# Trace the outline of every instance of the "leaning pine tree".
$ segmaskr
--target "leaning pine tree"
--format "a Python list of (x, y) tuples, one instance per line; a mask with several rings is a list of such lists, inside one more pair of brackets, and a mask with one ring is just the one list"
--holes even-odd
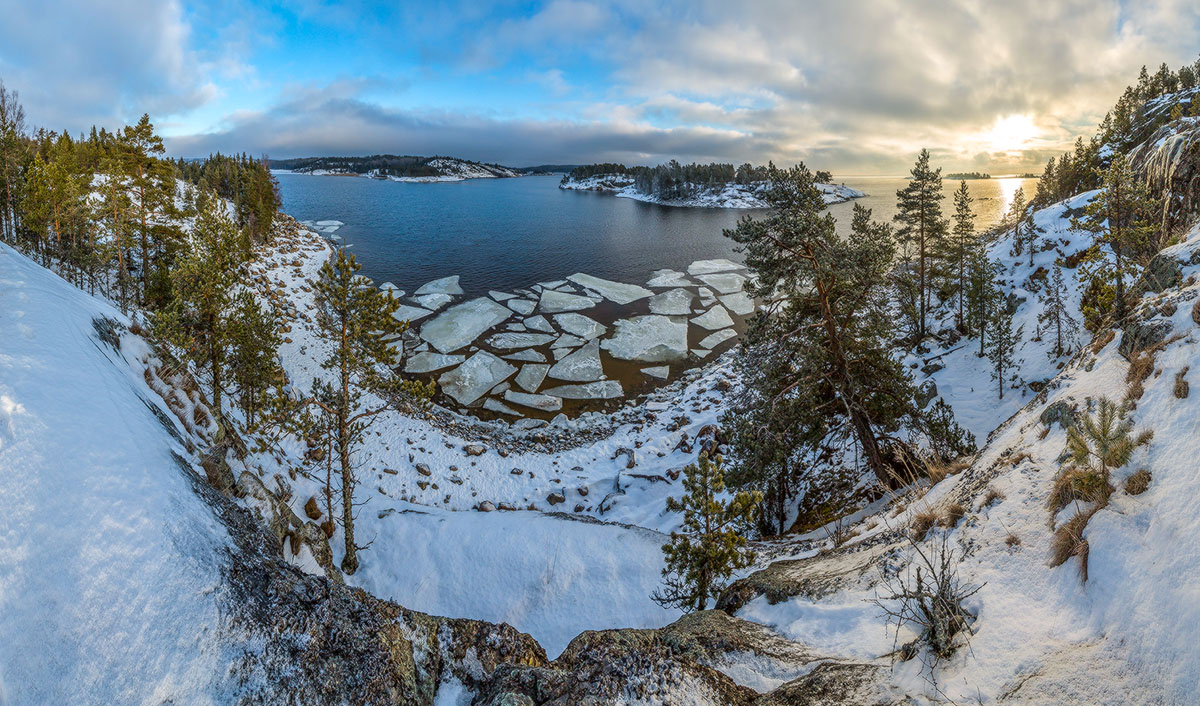
[(720, 459), (710, 460), (706, 453), (701, 453), (697, 464), (690, 465), (684, 469), (684, 494), (680, 499), (668, 498), (667, 511), (684, 513), (681, 531), (672, 532), (670, 541), (662, 547), (666, 562), (663, 585), (650, 597), (662, 607), (676, 607), (688, 612), (705, 609), (709, 599), (719, 596), (725, 581), (736, 570), (751, 565), (755, 554), (746, 548), (746, 540), (739, 530), (753, 524), (756, 506), (761, 499), (758, 493), (741, 491), (728, 500), (719, 499), (725, 490), (724, 471)]
[(384, 339), (402, 334), (408, 324), (392, 317), (400, 302), (371, 285), (367, 278), (358, 274), (361, 266), (340, 247), (335, 258), (322, 266), (316, 285), (317, 322), (319, 334), (331, 347), (331, 353), (322, 363), (322, 368), (332, 374), (330, 380), (314, 380), (312, 394), (304, 402), (319, 408), (331, 418), (332, 435), (340, 474), (342, 525), (344, 532), (344, 555), (341, 567), (349, 575), (358, 569), (357, 546), (354, 534), (354, 490), (359, 481), (353, 453), (361, 443), (372, 420), (391, 406), (390, 401), (395, 395), (414, 401), (427, 398), (432, 391), (420, 382), (405, 381), (387, 372), (386, 367), (392, 363), (394, 354)]
[[(738, 366), (754, 371), (725, 421), (731, 427), (736, 472), (745, 477), (753, 476), (754, 448), (764, 430), (788, 443), (781, 453), (793, 455), (816, 452), (831, 442), (852, 439), (864, 464), (889, 486), (897, 480), (882, 445), (888, 433), (898, 429), (903, 419), (915, 413), (912, 383), (888, 346), (895, 327), (889, 314), (887, 279), (894, 251), (889, 228), (870, 225), (869, 214), (855, 219), (863, 231), (850, 238), (840, 237), (808, 170), (803, 164), (786, 171), (771, 166), (766, 198), (772, 210), (764, 219), (743, 218), (728, 236), (742, 244), (748, 266), (755, 274), (750, 294), (768, 303), (766, 310), (752, 321), (740, 351)], [(762, 478), (755, 485), (762, 487), (772, 479)]]

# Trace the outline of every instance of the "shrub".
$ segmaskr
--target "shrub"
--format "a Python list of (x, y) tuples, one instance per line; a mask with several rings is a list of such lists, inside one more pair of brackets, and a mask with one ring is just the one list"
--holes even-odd
[(1127, 478), (1124, 486), (1125, 492), (1129, 495), (1134, 496), (1139, 495), (1146, 491), (1152, 478), (1151, 474), (1148, 470), (1143, 468), (1138, 470)]

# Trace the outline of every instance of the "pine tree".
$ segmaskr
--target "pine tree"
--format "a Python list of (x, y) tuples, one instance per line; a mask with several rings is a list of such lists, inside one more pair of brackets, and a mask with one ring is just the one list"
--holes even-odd
[(238, 312), (232, 306), (240, 259), (235, 247), (236, 227), (224, 212), (223, 205), (216, 197), (207, 200), (195, 219), (185, 254), (175, 264), (170, 274), (174, 297), (168, 305), (154, 314), (152, 324), (155, 336), (180, 348), (185, 359), (208, 371), (211, 381), (212, 407), (219, 423), (224, 423), (223, 397), (225, 390), (225, 373), (234, 334), (239, 325)]
[(1093, 253), (1085, 262), (1085, 272), (1090, 278), (1111, 282), (1115, 295), (1116, 320), (1123, 320), (1127, 310), (1125, 280), (1136, 273), (1138, 265), (1155, 251), (1154, 236), (1159, 232), (1152, 218), (1158, 209), (1158, 203), (1144, 183), (1137, 179), (1125, 155), (1116, 155), (1103, 178), (1103, 189), (1087, 205), (1082, 216), (1072, 219), (1072, 228), (1093, 234), (1097, 243), (1105, 247), (1096, 248)]
[(1093, 415), (1082, 415), (1078, 424), (1068, 429), (1066, 450), (1069, 454), (1072, 465), (1076, 470), (1089, 470), (1098, 473), (1107, 483), (1111, 470), (1127, 464), (1135, 448), (1149, 441), (1149, 435), (1144, 434), (1135, 440), (1133, 436), (1133, 424), (1125, 416), (1125, 410), (1106, 397), (1099, 399), (1097, 414)]
[(233, 303), (235, 325), (232, 332), (233, 349), (230, 359), (230, 379), (236, 390), (248, 428), (254, 428), (258, 412), (264, 406), (264, 398), (272, 386), (279, 381), (280, 369), (276, 356), (278, 348), (282, 342), (277, 327), (275, 318), (262, 308), (247, 290), (237, 294)]
[(999, 293), (995, 285), (994, 265), (986, 256), (981, 248), (971, 254), (967, 294), (967, 329), (977, 335), (979, 340), (979, 358), (984, 356), (990, 317), (999, 297)]
[(20, 174), (24, 150), (23, 139), (25, 127), (25, 115), (16, 92), (7, 89), (0, 79), (0, 239), (15, 242), (17, 210), (21, 199), (20, 184)]
[(736, 229), (725, 234), (743, 245), (748, 266), (756, 275), (750, 294), (772, 303), (749, 327), (739, 365), (759, 369), (754, 388), (747, 388), (731, 413), (744, 433), (735, 435), (734, 445), (754, 443), (753, 429), (780, 425), (769, 416), (786, 409), (787, 437), (797, 443), (797, 449), (815, 449), (831, 438), (853, 438), (867, 466), (886, 484), (894, 480), (880, 440), (914, 412), (911, 381), (890, 351), (894, 327), (888, 308), (887, 274), (892, 269), (894, 248), (889, 228), (871, 223), (868, 211), (856, 209), (859, 232), (849, 239), (840, 237), (807, 168), (801, 165), (785, 171), (770, 167), (770, 189), (764, 194), (772, 210), (764, 219), (743, 218)]
[(1029, 218), (1028, 211), (1028, 206), (1023, 189), (1019, 187), (1014, 193), (1005, 221), (1011, 226), (1013, 235), (1013, 254), (1019, 256), (1027, 246), (1029, 252), (1029, 265), (1033, 267), (1034, 243), (1035, 236), (1033, 224)]
[(1003, 399), (1004, 390), (1007, 379), (1006, 374), (1016, 366), (1015, 353), (1022, 337), (1023, 327), (1013, 328), (1013, 314), (1002, 302), (992, 308), (988, 324), (988, 334), (987, 354), (992, 366), (992, 379), (998, 382), (999, 399)]
[(1057, 175), (1055, 169), (1055, 161), (1052, 157), (1048, 162), (1038, 182), (1034, 200), (1035, 207), (1042, 208), (1050, 205), (1058, 200), (1058, 196)]
[(1042, 310), (1038, 315), (1039, 328), (1037, 332), (1039, 336), (1052, 332), (1055, 337), (1055, 345), (1049, 357), (1058, 358), (1070, 350), (1078, 325), (1076, 320), (1069, 312), (1066, 299), (1067, 291), (1061, 267), (1056, 264), (1050, 279), (1041, 295)]
[(898, 240), (907, 247), (914, 243), (916, 248), (919, 296), (918, 333), (918, 342), (926, 338), (930, 282), (930, 255), (945, 234), (946, 228), (941, 212), (942, 190), (941, 169), (931, 169), (929, 162), (930, 156), (927, 149), (922, 149), (911, 173), (911, 180), (907, 186), (897, 191), (897, 212), (894, 219), (899, 225), (896, 234)]
[(677, 607), (687, 612), (705, 609), (709, 599), (718, 597), (731, 573), (753, 563), (754, 553), (747, 549), (746, 540), (739, 530), (753, 525), (756, 505), (762, 500), (757, 492), (738, 492), (729, 500), (718, 499), (725, 492), (724, 471), (720, 460), (711, 460), (702, 452), (697, 463), (684, 468), (684, 495), (678, 499), (668, 498), (667, 511), (684, 513), (681, 531), (671, 532), (671, 540), (661, 547), (665, 557), (664, 586), (653, 593), (651, 598), (662, 607)]
[(974, 200), (970, 195), (965, 179), (954, 195), (955, 212), (953, 220), (948, 258), (957, 275), (955, 289), (957, 293), (958, 305), (957, 324), (960, 331), (964, 330), (965, 326), (964, 304), (966, 297), (968, 265), (973, 251), (978, 245), (975, 232), (975, 215), (971, 206)]
[(137, 224), (140, 246), (140, 302), (145, 304), (150, 285), (151, 247), (157, 247), (155, 222), (162, 215), (170, 212), (173, 207), (174, 183), (174, 170), (170, 162), (158, 158), (165, 152), (161, 137), (155, 134), (148, 116), (144, 114), (136, 125), (125, 127), (120, 139), (122, 176), (127, 183), (133, 217)]
[(418, 401), (428, 398), (433, 389), (418, 382), (405, 381), (384, 371), (394, 356), (384, 339), (401, 334), (407, 326), (392, 316), (400, 305), (396, 299), (372, 286), (367, 278), (358, 274), (361, 266), (340, 247), (335, 258), (322, 266), (316, 286), (317, 321), (319, 334), (331, 347), (331, 354), (322, 363), (322, 368), (334, 374), (331, 381), (317, 380), (306, 403), (317, 406), (333, 418), (333, 438), (341, 479), (341, 502), (344, 543), (343, 571), (351, 575), (358, 569), (358, 562), (354, 531), (354, 492), (359, 480), (353, 454), (375, 417), (391, 407), (390, 399), (397, 395)]

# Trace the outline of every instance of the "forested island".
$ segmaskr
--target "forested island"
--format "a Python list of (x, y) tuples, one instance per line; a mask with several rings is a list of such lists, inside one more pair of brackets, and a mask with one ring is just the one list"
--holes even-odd
[(521, 172), (501, 165), (484, 163), (443, 156), (424, 157), (418, 156), (373, 155), (361, 157), (313, 157), (273, 160), (269, 162), (271, 170), (317, 175), (363, 176), (398, 181), (423, 182), (452, 181), (480, 178), (509, 178), (521, 176)]
[[(617, 163), (599, 163), (573, 168), (560, 182), (559, 189), (604, 192), (631, 199), (670, 206), (737, 208), (762, 208), (768, 206), (764, 196), (770, 185), (769, 168), (745, 163), (739, 166), (724, 163), (684, 164), (673, 161), (655, 166), (628, 166)], [(863, 192), (841, 185), (834, 185), (832, 175), (827, 171), (816, 171), (814, 177), (826, 203), (838, 203), (863, 196)]]

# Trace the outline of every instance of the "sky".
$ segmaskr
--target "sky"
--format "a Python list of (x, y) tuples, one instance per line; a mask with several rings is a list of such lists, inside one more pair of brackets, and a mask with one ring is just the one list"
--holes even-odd
[(516, 166), (614, 161), (652, 165), (668, 160), (795, 164), (846, 174), (903, 174), (923, 146), (948, 171), (982, 170), (997, 174), (1032, 171), (1095, 127), (1142, 65), (1179, 67), (1200, 57), (1200, 3), (1182, 0), (921, 0), (747, 0), (650, 0), (510, 2), (359, 2), (223, 0), (0, 0), (0, 80), (20, 94), (30, 124), (76, 133), (97, 124), (116, 128), (149, 113), (172, 156), (197, 157), (219, 150), (285, 157), (384, 153), (452, 156)]

